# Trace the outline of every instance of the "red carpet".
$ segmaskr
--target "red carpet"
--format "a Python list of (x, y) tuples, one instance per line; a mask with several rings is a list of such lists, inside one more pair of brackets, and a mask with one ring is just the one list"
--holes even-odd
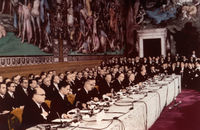
[(149, 130), (200, 130), (200, 92), (193, 90), (184, 89), (177, 97), (177, 101), (182, 101), (182, 103), (170, 110), (169, 107), (173, 105), (175, 103), (173, 102), (168, 106), (164, 109), (159, 118)]

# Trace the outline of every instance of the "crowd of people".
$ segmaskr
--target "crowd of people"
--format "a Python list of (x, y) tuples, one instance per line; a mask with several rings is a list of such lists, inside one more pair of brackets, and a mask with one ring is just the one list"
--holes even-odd
[[(39, 75), (30, 74), (27, 78), (23, 76), (17, 75), (11, 79), (0, 76), (0, 112), (1, 122), (0, 129), (2, 126), (2, 122), (7, 122), (7, 116), (13, 109), (18, 108), (23, 109), (21, 129), (26, 128), (39, 124), (47, 122), (57, 118), (71, 118), (67, 112), (73, 108), (88, 109), (88, 105), (87, 102), (92, 100), (97, 102), (101, 100), (104, 95), (111, 97), (120, 91), (125, 92), (129, 86), (133, 86), (142, 87), (142, 82), (161, 74), (170, 75), (172, 74), (181, 75), (182, 79), (182, 87), (192, 89), (200, 90), (198, 85), (200, 82), (200, 59), (196, 57), (195, 53), (194, 51), (192, 56), (188, 58), (177, 55), (173, 57), (169, 54), (165, 57), (161, 56), (155, 57), (146, 57), (142, 58), (138, 57), (133, 58), (125, 57), (114, 57), (102, 62), (100, 66), (96, 66), (93, 68), (86, 68), (80, 72), (74, 71), (73, 72), (67, 71), (64, 73), (57, 74), (55, 70), (52, 70), (48, 72), (43, 72)], [(70, 102), (66, 95), (72, 94), (76, 97), (74, 101)], [(46, 99), (52, 101), (49, 108), (45, 102)]]

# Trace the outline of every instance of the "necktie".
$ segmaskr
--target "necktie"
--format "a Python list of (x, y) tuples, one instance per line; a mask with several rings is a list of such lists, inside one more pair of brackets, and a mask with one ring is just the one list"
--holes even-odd
[(40, 113), (42, 113), (42, 106), (40, 104), (40, 108), (38, 109), (40, 109)]
[(64, 101), (68, 101), (67, 97), (65, 95), (64, 100)]
[(28, 96), (28, 94), (27, 89), (24, 89), (25, 94)]

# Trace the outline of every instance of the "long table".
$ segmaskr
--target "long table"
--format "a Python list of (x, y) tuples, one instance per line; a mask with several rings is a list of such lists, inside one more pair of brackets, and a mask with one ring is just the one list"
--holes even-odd
[[(119, 100), (112, 105), (110, 107), (108, 111), (104, 113), (102, 121), (96, 121), (97, 116), (93, 116), (87, 120), (82, 120), (78, 125), (72, 124), (63, 128), (58, 128), (61, 129), (71, 129), (76, 130), (91, 129), (95, 129), (118, 130), (123, 130), (124, 128), (127, 130), (145, 130), (149, 129), (158, 118), (160, 115), (164, 107), (170, 104), (176, 97), (181, 91), (181, 76), (177, 75), (172, 75), (164, 78), (160, 81), (145, 85), (149, 87), (147, 87), (142, 91), (147, 91), (146, 93), (140, 94), (132, 94), (125, 98), (123, 98)], [(36, 126), (29, 129), (30, 130), (35, 130), (45, 128), (43, 127), (47, 124), (41, 124)], [(56, 125), (51, 125), (51, 128), (56, 127)]]

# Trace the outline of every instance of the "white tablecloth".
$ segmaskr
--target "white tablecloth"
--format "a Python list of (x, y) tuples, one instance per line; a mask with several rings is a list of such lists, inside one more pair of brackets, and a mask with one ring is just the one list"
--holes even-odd
[[(91, 117), (89, 120), (85, 121), (81, 121), (79, 125), (76, 128), (71, 125), (70, 127), (62, 128), (58, 128), (61, 129), (71, 129), (80, 130), (88, 128), (91, 129), (98, 129), (117, 130), (121, 130), (125, 126), (126, 130), (144, 130), (149, 129), (158, 118), (164, 107), (170, 104), (174, 99), (181, 91), (181, 76), (175, 75), (177, 76), (171, 76), (167, 78), (165, 78), (160, 82), (156, 84), (150, 85), (152, 86), (146, 89), (151, 90), (153, 91), (149, 92), (148, 92), (147, 96), (143, 97), (145, 96), (141, 94), (133, 94), (126, 98), (122, 99), (117, 103), (112, 105), (109, 109), (109, 111), (104, 114), (103, 118), (104, 120), (100, 122), (97, 122), (95, 116)], [(139, 100), (137, 99), (142, 99), (138, 101), (133, 103), (133, 105), (132, 106), (130, 102), (134, 100)], [(114, 118), (112, 117), (119, 117), (118, 120), (110, 120)], [(34, 129), (38, 129), (35, 127), (31, 128), (30, 129)], [(132, 107), (134, 108), (130, 110), (131, 106)], [(104, 122), (105, 119), (109, 119), (105, 121)]]

